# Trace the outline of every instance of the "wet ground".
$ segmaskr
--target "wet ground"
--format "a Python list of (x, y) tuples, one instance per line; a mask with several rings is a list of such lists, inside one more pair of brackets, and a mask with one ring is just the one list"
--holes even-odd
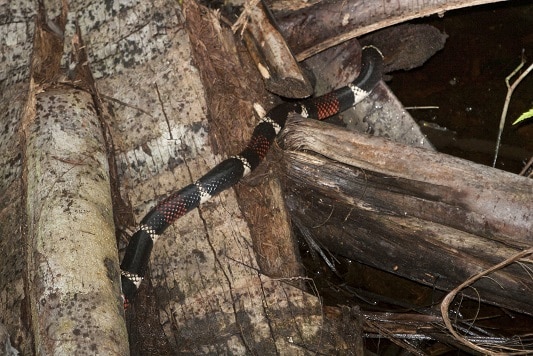
[[(438, 53), (422, 67), (408, 72), (394, 72), (388, 84), (405, 106), (437, 106), (438, 109), (409, 110), (413, 117), (419, 122), (430, 139), (440, 151), (487, 165), (492, 165), (499, 123), (507, 91), (505, 79), (519, 64), (523, 52), (527, 61), (523, 69), (533, 62), (533, 1), (514, 0), (512, 1), (448, 12), (441, 18), (436, 16), (416, 22), (430, 24), (438, 28), (449, 36), (444, 50)], [(516, 89), (510, 103), (508, 116), (502, 137), (502, 150), (496, 166), (501, 169), (518, 173), (533, 153), (533, 119), (517, 126), (510, 125), (519, 115), (533, 107), (533, 72)]]

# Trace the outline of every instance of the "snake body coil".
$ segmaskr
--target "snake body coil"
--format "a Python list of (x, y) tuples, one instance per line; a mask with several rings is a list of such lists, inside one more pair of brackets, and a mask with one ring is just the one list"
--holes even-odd
[(157, 239), (169, 225), (182, 216), (217, 194), (231, 187), (257, 167), (264, 158), (277, 135), (284, 126), (290, 112), (296, 112), (304, 117), (321, 120), (343, 111), (355, 105), (368, 96), (372, 90), (381, 78), (382, 64), (382, 55), (375, 47), (370, 46), (363, 49), (360, 74), (353, 82), (346, 86), (319, 97), (307, 99), (296, 103), (283, 103), (273, 108), (263, 117), (255, 128), (248, 145), (242, 152), (223, 161), (195, 182), (170, 195), (158, 204), (142, 219), (138, 231), (134, 233), (127, 247), (121, 266), (121, 281), (125, 307), (132, 301), (145, 274), (153, 246)]

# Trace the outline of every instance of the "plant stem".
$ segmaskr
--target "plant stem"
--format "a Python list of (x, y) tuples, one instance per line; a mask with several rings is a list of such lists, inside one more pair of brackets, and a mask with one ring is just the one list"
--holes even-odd
[(506, 97), (501, 116), (496, 146), (494, 158), (492, 167), (495, 167), (499, 151), (501, 141), (501, 137), (506, 119), (509, 103), (511, 99), (513, 93), (515, 89), (520, 83), (533, 69), (533, 63), (514, 81), (512, 85), (509, 85), (509, 80), (522, 68), (525, 63), (524, 57), (522, 57), (521, 63), (517, 67), (510, 75), (506, 77), (506, 84), (508, 88)]

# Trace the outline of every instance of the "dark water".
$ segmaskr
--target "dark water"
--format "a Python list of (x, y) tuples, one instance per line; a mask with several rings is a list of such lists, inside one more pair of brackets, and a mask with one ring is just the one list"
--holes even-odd
[[(422, 67), (408, 72), (393, 72), (393, 79), (388, 83), (405, 106), (438, 106), (440, 109), (422, 110), (411, 110), (411, 115), (425, 127), (424, 131), (440, 151), (487, 165), (492, 165), (495, 144), (502, 110), (507, 90), (505, 78), (519, 65), (523, 50), (527, 60), (523, 70), (533, 62), (533, 1), (515, 1), (475, 7), (446, 13), (442, 18), (435, 16), (418, 22), (429, 23), (449, 35), (444, 51), (438, 53)], [(533, 153), (533, 118), (518, 126), (510, 125), (519, 115), (533, 107), (533, 72), (515, 90), (510, 103), (508, 115), (502, 138), (502, 150), (496, 167), (518, 173)]]

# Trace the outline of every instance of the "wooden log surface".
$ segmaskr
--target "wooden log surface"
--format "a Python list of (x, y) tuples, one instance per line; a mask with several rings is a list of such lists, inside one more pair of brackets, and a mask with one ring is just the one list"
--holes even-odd
[(2, 3), (4, 20), (0, 26), (2, 69), (0, 76), (0, 120), (4, 128), (0, 136), (0, 164), (2, 172), (0, 184), (0, 320), (10, 337), (10, 344), (22, 355), (45, 354), (94, 354), (119, 355), (128, 354), (127, 334), (119, 285), (119, 273), (111, 195), (107, 148), (93, 89), (82, 40), (77, 31), (76, 9), (51, 2), (39, 7), (35, 2), (19, 2)]
[(407, 0), (398, 0), (393, 2), (345, 0), (335, 0), (331, 1), (321, 1), (294, 11), (276, 11), (275, 16), (281, 31), (285, 36), (298, 60), (302, 60), (333, 46), (348, 40), (374, 31), (383, 28), (410, 20), (436, 14), (442, 15), (447, 11), (455, 9), (501, 1), (503, 0), (435, 0), (422, 2)]
[[(286, 148), (284, 166), (289, 203), (294, 214), (309, 227), (316, 239), (331, 251), (372, 266), (444, 290), (450, 290), (472, 275), (489, 267), (532, 245), (533, 215), (533, 180), (428, 150), (395, 143), (381, 138), (362, 135), (308, 120), (295, 120), (286, 126), (283, 142)], [(476, 291), (464, 291), (469, 295), (490, 303), (533, 315), (533, 308), (530, 297), (533, 284), (527, 272), (519, 266), (513, 265), (473, 284)]]
[(29, 299), (33, 332), (36, 340), (36, 354), (71, 354), (98, 353), (110, 355), (123, 355), (128, 353), (127, 334), (123, 318), (123, 305), (118, 284), (117, 254), (106, 147), (91, 93), (67, 87), (49, 89), (35, 96), (36, 105), (35, 116), (28, 117), (28, 131), (25, 162), (27, 170), (25, 177), (27, 194), (25, 211), (27, 218)]
[(291, 98), (303, 98), (313, 95), (313, 89), (312, 84), (300, 67), (293, 55), (285, 40), (275, 25), (274, 21), (268, 8), (261, 1), (254, 6), (249, 6), (249, 20), (246, 24), (243, 39), (254, 63), (262, 76), (267, 90), (282, 97)]
[[(242, 191), (228, 190), (178, 220), (166, 230), (152, 252), (149, 277), (142, 283), (136, 302), (128, 314), (134, 322), (129, 330), (136, 329), (131, 338), (133, 353), (145, 354), (148, 349), (162, 350), (162, 342), (170, 353), (293, 354), (304, 347), (328, 348), (316, 334), (321, 332), (322, 317), (319, 299), (285, 282), (267, 277), (260, 272), (268, 270), (278, 277), (293, 277), (300, 269), (295, 258), (286, 257), (294, 247), (282, 201), (279, 187), (268, 181), (264, 187), (251, 186), (252, 194), (264, 196), (265, 209), (240, 208), (238, 198), (251, 205), (259, 200), (248, 196)], [(193, 182), (226, 157), (241, 150), (256, 122), (252, 117), (250, 96), (259, 92), (262, 87), (246, 86), (243, 78), (248, 78), (249, 70), (262, 83), (249, 59), (243, 64), (238, 58), (238, 53), (247, 53), (242, 47), (236, 47), (234, 34), (227, 28), (220, 26), (216, 13), (191, 1), (183, 2), (183, 10), (176, 11), (174, 2), (163, 0), (146, 9), (145, 24), (173, 30), (149, 43), (162, 44), (157, 56), (152, 57), (152, 50), (140, 53), (143, 59), (131, 70), (117, 71), (107, 68), (108, 72), (97, 79), (97, 87), (104, 96), (121, 99), (107, 102), (113, 113), (113, 134), (118, 150), (116, 157), (125, 195), (131, 203), (138, 221), (157, 201), (170, 192)], [(249, 212), (256, 219), (270, 222), (268, 230), (254, 231), (247, 225), (244, 212)], [(278, 236), (278, 245), (270, 246), (271, 252), (264, 253), (273, 224), (283, 236)], [(150, 314), (143, 311), (150, 299), (156, 303)], [(263, 238), (257, 245), (251, 238), (252, 232)], [(273, 215), (270, 210), (277, 200), (279, 207)], [(140, 11), (134, 7), (124, 12), (136, 14)], [(261, 259), (267, 260), (267, 269), (260, 265)], [(155, 344), (156, 332), (163, 334)], [(91, 40), (98, 43), (97, 32)], [(272, 223), (271, 214), (279, 220)], [(261, 189), (266, 189), (267, 193), (257, 193)], [(147, 322), (153, 327), (146, 331)], [(254, 249), (261, 251), (257, 258)]]

